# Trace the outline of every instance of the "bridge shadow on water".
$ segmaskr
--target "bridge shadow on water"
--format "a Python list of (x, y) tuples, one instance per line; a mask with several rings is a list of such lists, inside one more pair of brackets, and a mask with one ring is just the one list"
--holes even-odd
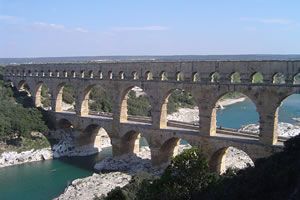
[(72, 165), (85, 170), (96, 172), (96, 170), (94, 170), (94, 165), (98, 162), (106, 158), (107, 157), (112, 156), (112, 148), (110, 147), (106, 147), (108, 148), (104, 148), (98, 153), (93, 155), (87, 156), (80, 156), (66, 157), (68, 156), (58, 158), (58, 160), (67, 164)]

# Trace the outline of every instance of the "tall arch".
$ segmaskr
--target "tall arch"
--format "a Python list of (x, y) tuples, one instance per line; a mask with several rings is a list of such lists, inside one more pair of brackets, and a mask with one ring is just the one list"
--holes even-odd
[[(160, 127), (162, 128), (167, 127), (168, 123), (169, 120), (183, 122), (194, 124), (195, 123), (197, 124), (199, 120), (199, 109), (197, 104), (194, 98), (190, 92), (180, 89), (171, 89), (173, 90), (169, 90), (162, 101), (160, 109)], [(189, 114), (185, 111), (188, 110), (193, 114)]]
[(230, 146), (228, 147), (224, 147), (219, 149), (215, 152), (214, 152), (209, 161), (209, 165), (212, 171), (219, 173), (217, 174), (222, 174), (226, 172), (229, 169), (241, 169), (245, 168), (249, 166), (254, 166), (253, 160), (251, 159), (247, 153), (239, 149)]
[(75, 90), (73, 86), (65, 83), (65, 82), (58, 84), (55, 91), (55, 94), (53, 94), (54, 98), (54, 102), (55, 101), (52, 109), (57, 112), (67, 111), (71, 112), (75, 112), (75, 108), (76, 104), (75, 99)]
[(237, 91), (235, 92), (227, 92), (220, 95), (215, 101), (215, 105), (212, 109), (211, 116), (211, 135), (215, 135), (217, 127), (220, 127), (221, 131), (228, 128), (237, 130), (241, 130), (245, 126), (247, 127), (241, 131), (250, 131), (251, 126), (247, 126), (249, 123), (255, 125), (259, 123), (259, 114), (257, 111), (256, 102), (254, 101), (248, 96), (243, 93)]
[(36, 107), (41, 107), (47, 110), (49, 110), (51, 107), (51, 99), (52, 93), (51, 95), (50, 90), (44, 82), (39, 82), (36, 87), (34, 96), (35, 94), (34, 102)]
[(143, 117), (148, 117), (149, 119), (148, 123), (152, 123), (152, 117), (151, 110), (152, 106), (151, 105), (151, 101), (148, 96), (143, 89), (140, 88), (136, 86), (131, 86), (123, 91), (121, 95), (120, 114), (120, 121), (125, 123), (128, 119), (128, 115), (138, 116)]

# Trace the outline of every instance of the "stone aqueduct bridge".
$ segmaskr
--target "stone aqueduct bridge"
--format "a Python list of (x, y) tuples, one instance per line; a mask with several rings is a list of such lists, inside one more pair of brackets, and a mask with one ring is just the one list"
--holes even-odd
[[(41, 84), (46, 84), (50, 90), (52, 110), (54, 116), (60, 126), (64, 123), (69, 122), (77, 129), (82, 130), (83, 137), (91, 137), (85, 140), (90, 142), (95, 138), (94, 133), (101, 127), (107, 131), (111, 140), (114, 155), (134, 152), (135, 141), (139, 133), (146, 138), (151, 150), (151, 159), (154, 164), (160, 164), (169, 160), (179, 140), (184, 139), (194, 146), (199, 146), (211, 160), (211, 164), (220, 170), (223, 156), (229, 146), (235, 147), (244, 151), (254, 160), (268, 155), (282, 148), (282, 144), (278, 139), (277, 129), (278, 115), (278, 108), (283, 100), (290, 95), (300, 91), (300, 85), (294, 83), (294, 78), (300, 71), (300, 61), (185, 61), (169, 62), (147, 61), (137, 62), (110, 62), (92, 63), (36, 64), (15, 65), (6, 67), (5, 79), (12, 82), (19, 90), (26, 84), (29, 86), (31, 95), (37, 107), (41, 105)], [(240, 134), (218, 130), (216, 126), (216, 103), (224, 94), (235, 91), (241, 92), (250, 98), (256, 106), (259, 115), (260, 135), (256, 137), (252, 135)], [(174, 89), (180, 89), (190, 92), (197, 102), (199, 109), (199, 127), (168, 123), (167, 117), (167, 107), (168, 97)], [(148, 95), (152, 108), (151, 112), (152, 120), (138, 120), (138, 118), (127, 118), (127, 93), (135, 86), (142, 88)], [(113, 95), (113, 109), (112, 116), (95, 116), (89, 115), (88, 101), (90, 89), (96, 85), (100, 85)], [(76, 89), (75, 113), (62, 112), (62, 92), (65, 84), (73, 85)], [(252, 83), (253, 75), (258, 72), (263, 75), (263, 83)], [(284, 75), (285, 82), (274, 84), (273, 79), (278, 74)], [(239, 73), (241, 83), (232, 83), (232, 73)], [(213, 78), (217, 72), (221, 76), (218, 80)]]

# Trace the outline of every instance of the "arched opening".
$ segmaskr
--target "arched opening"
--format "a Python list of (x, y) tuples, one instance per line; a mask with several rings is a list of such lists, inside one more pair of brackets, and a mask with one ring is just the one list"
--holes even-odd
[[(300, 94), (293, 94), (283, 99), (278, 109), (278, 125), (277, 132), (278, 130), (278, 135), (282, 137), (292, 137), (297, 135), (300, 134)], [(275, 115), (275, 119), (276, 121), (276, 117)]]
[(51, 110), (51, 94), (49, 89), (46, 84), (45, 84), (42, 82), (38, 84), (37, 89), (35, 96), (35, 105), (36, 107), (40, 107), (46, 110)]
[(235, 73), (231, 74), (230, 79), (231, 77), (231, 83), (241, 83), (241, 78), (239, 73), (237, 72), (233, 72)]
[[(166, 117), (168, 126), (178, 126), (183, 127), (187, 124), (191, 125), (196, 127), (197, 124), (198, 126), (199, 118), (199, 109), (197, 104), (193, 96), (188, 92), (184, 90), (179, 89), (171, 90), (164, 103), (162, 106), (161, 113), (161, 120), (162, 120)], [(176, 122), (184, 122), (180, 124)]]
[(60, 77), (60, 73), (57, 69), (55, 72), (56, 77)]
[(160, 80), (164, 81), (168, 80), (167, 73), (164, 71), (163, 70), (160, 74)]
[(63, 83), (64, 84), (59, 85), (59, 90), (56, 101), (56, 106), (55, 110), (58, 111), (62, 111), (75, 112), (75, 89), (72, 85)]
[(300, 84), (300, 73), (296, 74), (293, 78), (293, 84)]
[(100, 71), (98, 72), (99, 78), (99, 79), (103, 79), (103, 75), (102, 71)]
[(56, 124), (57, 129), (73, 129), (73, 125), (72, 124), (69, 120), (65, 119), (60, 119), (59, 121), (58, 119), (57, 126)]
[[(212, 127), (215, 123), (219, 129), (217, 132), (222, 133), (222, 131), (233, 131), (248, 132), (252, 132), (254, 127), (258, 126), (259, 119), (259, 115), (256, 110), (256, 106), (249, 97), (241, 93), (237, 92), (229, 92), (220, 97), (216, 104), (216, 106), (212, 112)], [(256, 130), (255, 133), (259, 133)]]
[(89, 78), (93, 79), (94, 77), (93, 71), (92, 70), (88, 72), (90, 73), (88, 74)]
[(146, 138), (141, 136), (141, 133), (138, 132), (134, 130), (130, 130), (132, 131), (128, 131), (121, 139), (122, 144), (121, 147), (120, 151), (124, 154), (135, 154), (135, 155), (140, 157), (143, 159), (148, 158), (146, 159), (150, 159), (150, 155), (151, 155), (149, 147), (149, 145)]
[(85, 77), (85, 71), (83, 70), (81, 71), (80, 72), (80, 77), (83, 78)]
[(211, 74), (210, 79), (211, 77), (211, 82), (214, 83), (219, 83), (220, 81), (220, 74), (217, 72), (215, 72)]
[(110, 71), (108, 73), (108, 79), (112, 80), (113, 78), (113, 73), (114, 72)]
[(99, 115), (112, 116), (112, 97), (111, 93), (107, 92), (102, 86), (98, 85), (95, 85), (87, 89), (85, 94), (86, 98), (83, 101), (82, 106), (82, 110), (86, 110), (84, 112), (91, 115)]
[(53, 75), (52, 71), (50, 69), (48, 72), (49, 77), (52, 77)]
[(233, 169), (237, 170), (245, 168), (250, 166), (254, 166), (254, 163), (250, 157), (243, 151), (233, 147), (224, 147), (215, 152), (210, 159), (209, 163), (211, 170), (220, 174), (226, 173), (225, 172), (229, 169)]
[(18, 91), (18, 95), (16, 97), (16, 101), (21, 104), (25, 107), (34, 107), (35, 104), (32, 98), (31, 88), (32, 89), (25, 80), (23, 80), (19, 82), (17, 87)]
[(63, 77), (67, 78), (68, 76), (68, 72), (67, 71), (63, 71)]
[(153, 74), (149, 71), (148, 70), (145, 74), (145, 79), (148, 80), (153, 80)]
[(125, 75), (123, 71), (122, 71), (120, 72), (119, 73), (119, 79), (123, 80), (125, 77)]
[(257, 84), (263, 83), (264, 81), (263, 75), (259, 72), (257, 72), (253, 74), (252, 75), (251, 77), (252, 83)]
[(156, 161), (153, 161), (157, 164), (168, 164), (171, 160), (174, 157), (180, 154), (186, 149), (188, 149), (192, 147), (186, 140), (181, 139), (177, 137), (172, 137), (164, 142), (160, 148), (159, 156)]
[(148, 95), (140, 88), (135, 86), (130, 88), (126, 90), (122, 101), (121, 104), (121, 121), (125, 121), (129, 120), (145, 122), (150, 123), (152, 123), (151, 110), (151, 104)]
[(89, 149), (93, 151), (99, 152), (105, 149), (111, 149), (111, 142), (110, 138), (108, 134), (104, 128), (96, 124), (92, 124), (88, 126), (87, 126), (83, 132), (80, 136), (77, 143), (81, 148)]
[(181, 73), (180, 71), (176, 73), (176, 81), (183, 81), (184, 80), (184, 76), (182, 72)]
[(198, 73), (196, 72), (195, 71), (192, 75), (192, 82), (199, 82), (200, 81), (200, 77)]
[(76, 78), (76, 72), (75, 71), (71, 71), (71, 74), (72, 78)]
[(132, 76), (133, 80), (138, 80), (139, 79), (138, 74), (135, 70), (133, 73), (132, 71)]
[(284, 74), (280, 73), (277, 73), (273, 75), (273, 84), (284, 84), (285, 82), (285, 78)]

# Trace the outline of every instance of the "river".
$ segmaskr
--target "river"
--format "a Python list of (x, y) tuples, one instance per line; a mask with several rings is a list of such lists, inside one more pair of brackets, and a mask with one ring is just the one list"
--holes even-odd
[[(93, 173), (93, 167), (95, 162), (101, 160), (106, 156), (111, 154), (111, 149), (107, 149), (96, 156), (82, 157), (65, 158), (58, 160), (53, 160), (30, 163), (4, 168), (0, 169), (0, 200), (48, 200), (58, 196), (73, 179), (89, 176)], [(233, 128), (238, 128), (243, 125), (258, 122), (258, 115), (256, 112), (255, 105), (248, 99), (243, 102), (231, 105), (222, 110), (218, 110), (217, 121), (218, 126)], [(286, 100), (285, 100), (279, 110), (279, 121), (291, 123), (295, 123), (295, 121), (291, 118), (300, 117), (300, 95), (293, 95)]]

